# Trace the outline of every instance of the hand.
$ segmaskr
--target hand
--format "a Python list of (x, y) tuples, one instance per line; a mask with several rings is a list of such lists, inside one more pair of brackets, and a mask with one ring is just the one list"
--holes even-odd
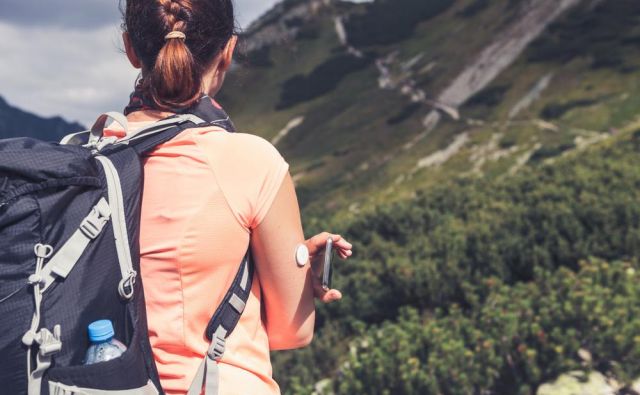
[(331, 234), (327, 232), (323, 232), (305, 241), (305, 245), (308, 247), (311, 262), (312, 278), (312, 283), (314, 291), (314, 296), (324, 303), (330, 303), (341, 299), (342, 295), (340, 291), (336, 289), (324, 290), (322, 286), (323, 255), (326, 245), (326, 241), (330, 236), (334, 241), (333, 247), (338, 256), (342, 259), (348, 259), (352, 254), (352, 244), (338, 235)]

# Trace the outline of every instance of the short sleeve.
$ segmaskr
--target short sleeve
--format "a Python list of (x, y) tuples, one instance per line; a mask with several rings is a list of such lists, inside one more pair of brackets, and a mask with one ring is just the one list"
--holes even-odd
[(254, 135), (238, 133), (228, 133), (211, 133), (195, 136), (197, 145), (204, 150), (220, 187), (231, 210), (236, 218), (243, 227), (249, 231), (257, 227), (266, 216), (281, 186), (285, 176), (288, 172), (289, 166), (274, 146), (263, 138)]

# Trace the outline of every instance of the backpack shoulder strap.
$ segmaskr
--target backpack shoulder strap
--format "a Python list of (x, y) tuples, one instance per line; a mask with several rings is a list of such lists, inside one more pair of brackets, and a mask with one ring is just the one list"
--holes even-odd
[(139, 132), (129, 140), (129, 145), (133, 146), (139, 155), (143, 156), (151, 151), (157, 146), (172, 139), (185, 130), (190, 128), (199, 127), (216, 126), (224, 129), (229, 132), (235, 132), (235, 127), (228, 114), (211, 99), (207, 96), (203, 96), (196, 105), (180, 113), (160, 121), (151, 126), (143, 131)]
[(204, 395), (217, 395), (219, 378), (217, 364), (222, 357), (225, 351), (226, 339), (235, 328), (243, 312), (251, 292), (254, 267), (249, 247), (231, 286), (220, 305), (210, 320), (206, 330), (206, 336), (211, 342), (208, 350), (193, 380), (187, 395), (200, 395), (204, 388)]
[[(206, 330), (206, 335), (214, 344), (216, 341), (216, 337), (223, 334), (222, 342), (231, 333), (237, 324), (243, 312), (250, 294), (251, 290), (254, 268), (250, 248), (249, 248), (244, 257), (237, 273), (231, 286), (224, 297), (222, 302), (210, 320)], [(221, 350), (215, 350), (215, 352), (221, 354), (216, 356), (216, 360), (220, 358), (224, 352), (224, 346)]]
[(192, 120), (180, 121), (180, 119), (176, 117), (174, 118), (168, 118), (160, 122), (170, 121), (173, 119), (177, 120), (174, 123), (163, 126), (153, 125), (129, 139), (125, 141), (128, 145), (134, 148), (138, 155), (143, 156), (151, 152), (158, 146), (172, 139), (186, 129), (197, 127), (203, 123)]

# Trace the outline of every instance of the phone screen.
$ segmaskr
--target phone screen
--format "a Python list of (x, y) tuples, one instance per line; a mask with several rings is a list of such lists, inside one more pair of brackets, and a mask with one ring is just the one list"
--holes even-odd
[(333, 241), (330, 237), (327, 241), (324, 254), (324, 263), (323, 270), (322, 285), (323, 289), (327, 291), (331, 289), (332, 271), (333, 246)]

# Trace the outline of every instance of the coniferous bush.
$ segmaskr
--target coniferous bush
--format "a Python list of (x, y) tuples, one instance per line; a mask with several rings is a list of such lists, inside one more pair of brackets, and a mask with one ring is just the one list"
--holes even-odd
[[(563, 372), (576, 369), (595, 369), (626, 382), (640, 374), (640, 298), (637, 273), (640, 245), (640, 132), (621, 136), (548, 165), (533, 166), (512, 177), (495, 180), (460, 180), (421, 193), (413, 200), (385, 206), (346, 225), (338, 219), (328, 227), (339, 230), (355, 243), (356, 255), (351, 263), (336, 266), (335, 284), (346, 295), (342, 302), (319, 308), (316, 340), (309, 349), (274, 357), (276, 376), (288, 393), (311, 394), (313, 383), (329, 378), (331, 391), (340, 394), (467, 394), (492, 393), (533, 394), (537, 386)], [(297, 380), (277, 373), (296, 371)]]

